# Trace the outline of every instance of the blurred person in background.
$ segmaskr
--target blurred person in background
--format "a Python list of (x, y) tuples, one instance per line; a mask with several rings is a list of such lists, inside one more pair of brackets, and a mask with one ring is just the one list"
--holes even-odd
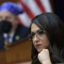
[(29, 28), (26, 27), (20, 24), (17, 17), (18, 15), (23, 13), (23, 10), (16, 5), (18, 4), (11, 2), (4, 2), (0, 7), (0, 28), (1, 26), (0, 31), (0, 49), (4, 49), (6, 44), (8, 43), (5, 43), (5, 39), (7, 42), (10, 42), (10, 44), (15, 44), (12, 42), (16, 42), (27, 37), (29, 32)]

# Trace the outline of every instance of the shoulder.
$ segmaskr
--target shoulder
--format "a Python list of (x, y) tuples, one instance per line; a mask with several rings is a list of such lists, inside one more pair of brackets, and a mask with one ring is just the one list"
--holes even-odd
[(17, 29), (17, 30), (22, 32), (23, 31), (29, 31), (29, 28), (22, 25), (19, 25)]
[(30, 31), (29, 28), (25, 27), (26, 26), (19, 25), (15, 32), (15, 36), (17, 36), (17, 34), (20, 38), (24, 39), (23, 38), (27, 37)]

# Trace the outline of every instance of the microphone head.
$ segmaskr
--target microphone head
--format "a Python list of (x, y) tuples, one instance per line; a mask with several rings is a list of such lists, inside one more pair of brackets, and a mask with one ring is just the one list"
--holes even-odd
[(9, 33), (12, 28), (12, 23), (6, 20), (2, 20), (1, 22), (0, 20), (0, 32), (7, 33)]

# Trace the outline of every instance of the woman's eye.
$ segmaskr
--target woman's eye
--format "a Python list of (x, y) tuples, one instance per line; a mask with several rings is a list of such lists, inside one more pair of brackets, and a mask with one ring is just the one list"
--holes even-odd
[(32, 37), (34, 37), (35, 33), (32, 33)]
[(38, 31), (38, 34), (41, 35), (45, 32), (42, 31)]

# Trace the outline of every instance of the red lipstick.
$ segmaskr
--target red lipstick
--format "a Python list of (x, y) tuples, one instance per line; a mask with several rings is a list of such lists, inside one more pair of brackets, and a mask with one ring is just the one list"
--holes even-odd
[(39, 47), (40, 47), (41, 44), (36, 44), (37, 49)]

